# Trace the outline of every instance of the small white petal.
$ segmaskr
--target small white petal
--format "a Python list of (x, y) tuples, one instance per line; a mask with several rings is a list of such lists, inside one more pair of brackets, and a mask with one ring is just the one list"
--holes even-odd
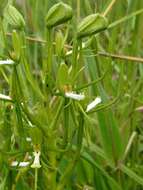
[(73, 92), (66, 92), (65, 95), (68, 99), (69, 98), (80, 101), (81, 99), (82, 101), (85, 97), (85, 95), (83, 94), (77, 94)]
[(32, 140), (30, 137), (26, 137), (26, 141), (29, 142), (33, 141)]
[(36, 126), (33, 125), (32, 124), (29, 120), (28, 122), (29, 126), (33, 128)]
[(27, 162), (23, 162), (13, 161), (11, 164), (12, 167), (17, 167), (17, 166), (21, 167), (25, 167), (29, 165), (31, 163)]
[(18, 161), (13, 161), (11, 164), (12, 167), (14, 167), (18, 165)]
[(96, 107), (100, 102), (101, 104), (101, 98), (100, 97), (96, 97), (98, 98), (94, 98), (96, 99), (89, 104), (88, 105), (86, 111), (87, 112), (91, 111), (92, 109)]
[(19, 165), (19, 167), (25, 167), (29, 165), (31, 163), (27, 162), (20, 162)]
[(5, 96), (7, 95), (0, 94), (0, 99), (7, 100), (11, 101), (12, 100), (10, 96)]
[(0, 60), (0, 65), (13, 65), (14, 63), (14, 61), (12, 60)]

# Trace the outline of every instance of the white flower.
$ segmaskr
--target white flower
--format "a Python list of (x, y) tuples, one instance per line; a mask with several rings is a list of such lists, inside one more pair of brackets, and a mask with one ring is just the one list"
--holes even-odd
[(5, 96), (7, 95), (0, 94), (0, 99), (7, 100), (11, 101), (12, 100), (10, 96)]
[(92, 110), (94, 108), (100, 103), (101, 103), (101, 98), (100, 97), (96, 97), (98, 98), (94, 98), (96, 99), (89, 104), (88, 105), (86, 109), (86, 112), (88, 112)]
[(25, 167), (29, 165), (29, 164), (28, 160), (27, 162), (23, 162), (13, 161), (11, 164), (12, 167), (16, 167), (17, 166), (21, 167)]
[(80, 101), (81, 99), (82, 101), (85, 97), (85, 95), (83, 94), (77, 94), (74, 92), (66, 92), (65, 95), (65, 97), (69, 98)]
[(29, 165), (29, 162), (20, 162), (19, 165), (19, 167), (25, 167)]
[(32, 163), (31, 168), (40, 168), (41, 167), (40, 162), (40, 153), (41, 155), (40, 151), (36, 152), (33, 153), (35, 157), (34, 160), (33, 165)]
[(26, 141), (29, 142), (33, 141), (32, 140), (30, 137), (26, 137)]
[(9, 59), (10, 60), (6, 59), (8, 60), (0, 60), (0, 65), (13, 65), (14, 63), (14, 61)]
[(12, 165), (13, 167), (18, 165), (18, 161), (14, 161), (11, 163), (11, 167)]

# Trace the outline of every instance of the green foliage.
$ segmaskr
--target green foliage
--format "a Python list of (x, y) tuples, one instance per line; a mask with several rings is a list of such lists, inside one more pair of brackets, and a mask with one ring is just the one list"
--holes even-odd
[[(142, 51), (143, 41), (142, 33), (143, 27), (143, 2), (131, 0), (99, 0), (95, 1), (91, 0), (65, 0), (57, 2), (56, 0), (40, 0), (10, 1), (0, 0), (1, 14), (0, 25), (0, 141), (0, 190), (16, 190), (21, 189), (28, 190), (32, 189), (41, 190), (143, 190), (143, 184), (143, 131), (142, 126), (143, 94), (143, 55)], [(101, 98), (102, 102), (87, 112), (89, 105), (96, 97)]]

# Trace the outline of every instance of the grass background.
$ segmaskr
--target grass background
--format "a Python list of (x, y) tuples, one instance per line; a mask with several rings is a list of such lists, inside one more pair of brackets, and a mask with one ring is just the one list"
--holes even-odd
[[(11, 102), (0, 99), (0, 189), (5, 190), (9, 189), (16, 190), (44, 189), (55, 190), (81, 190), (143, 190), (143, 146), (142, 109), (143, 99), (143, 64), (142, 56), (143, 37), (142, 33), (143, 27), (143, 1), (139, 0), (118, 0), (114, 1), (108, 0), (62, 0), (72, 7), (74, 16), (72, 20), (67, 23), (58, 26), (53, 29), (52, 50), (52, 75), (48, 75), (46, 83), (45, 82), (45, 67), (49, 54), (47, 40), (47, 32), (45, 18), (50, 7), (61, 1), (49, 0), (26, 0), (24, 1), (8, 1), (15, 6), (24, 17), (26, 25), (23, 31), (17, 30), (18, 39), (11, 36), (14, 28), (8, 24), (2, 11), (1, 16), (0, 39), (0, 56), (1, 60), (13, 58), (19, 53), (15, 47), (20, 47), (20, 58), (16, 66), (10, 66), (0, 65), (0, 93), (13, 97)], [(58, 73), (61, 62), (65, 62), (69, 69), (74, 62), (72, 55), (67, 56), (67, 52), (73, 49), (74, 37), (78, 23), (86, 16), (97, 12), (102, 14), (106, 12), (110, 6), (111, 10), (106, 15), (109, 21), (109, 28), (95, 36), (84, 38), (83, 43), (91, 40), (90, 44), (85, 48), (77, 52), (76, 59), (81, 70), (78, 74), (72, 86), (74, 88), (84, 87), (76, 92), (85, 93), (86, 97), (85, 101), (80, 102), (68, 99), (61, 95), (56, 95), (57, 87)], [(15, 160), (19, 161), (28, 160), (32, 165), (34, 148), (37, 147), (41, 151), (41, 155), (40, 159), (42, 167), (38, 170), (38, 176), (36, 181), (35, 170), (29, 167), (21, 168), (11, 166), (11, 162)], [(102, 103), (90, 114), (85, 113), (86, 105), (98, 96), (102, 97)], [(32, 138), (31, 142), (26, 141), (26, 137)], [(6, 2), (1, 0), (1, 9), (3, 10), (2, 4)], [(88, 83), (88, 88), (83, 86)]]

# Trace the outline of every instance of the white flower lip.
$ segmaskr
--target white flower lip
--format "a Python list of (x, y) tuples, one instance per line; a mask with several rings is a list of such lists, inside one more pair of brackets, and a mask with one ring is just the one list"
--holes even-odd
[(40, 168), (41, 167), (40, 160), (40, 153), (41, 155), (40, 150), (39, 152), (35, 152), (33, 153), (35, 157), (34, 160), (33, 165), (32, 163), (31, 168)]
[(0, 65), (13, 65), (14, 63), (14, 61), (9, 59), (5, 60), (0, 60)]
[(30, 137), (26, 137), (26, 141), (29, 142), (33, 141), (32, 140)]
[(0, 99), (7, 100), (11, 101), (12, 100), (10, 96), (5, 96), (7, 95), (0, 94)]
[(66, 92), (65, 95), (65, 97), (69, 98), (80, 101), (84, 99), (85, 97), (85, 95), (83, 94), (77, 94), (74, 92)]
[(30, 164), (27, 160), (27, 162), (23, 162), (13, 161), (11, 164), (12, 167), (16, 167), (17, 166), (22, 167), (26, 167)]
[(89, 104), (88, 105), (86, 109), (86, 112), (88, 112), (95, 108), (100, 102), (101, 104), (101, 98), (100, 97), (96, 97), (98, 98), (94, 98), (96, 99)]
[(29, 162), (20, 162), (19, 165), (19, 167), (25, 167), (29, 165)]

